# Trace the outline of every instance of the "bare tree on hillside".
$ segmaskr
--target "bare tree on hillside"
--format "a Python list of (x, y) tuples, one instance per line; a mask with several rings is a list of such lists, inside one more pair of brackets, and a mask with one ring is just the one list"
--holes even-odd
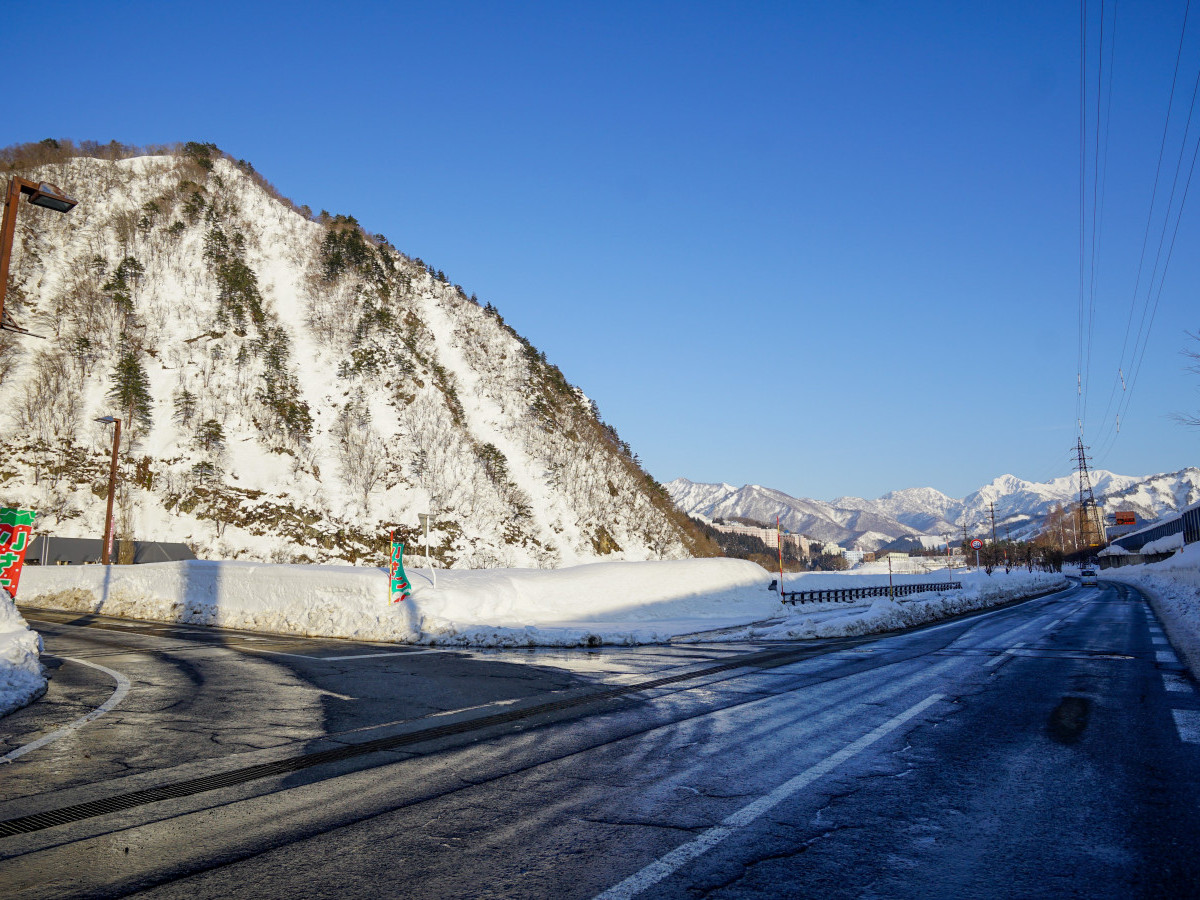
[(364, 406), (351, 400), (340, 412), (334, 427), (334, 435), (338, 443), (343, 480), (354, 490), (361, 501), (364, 513), (369, 511), (370, 494), (383, 480), (387, 473), (388, 463), (385, 444), (372, 427), (369, 410)]

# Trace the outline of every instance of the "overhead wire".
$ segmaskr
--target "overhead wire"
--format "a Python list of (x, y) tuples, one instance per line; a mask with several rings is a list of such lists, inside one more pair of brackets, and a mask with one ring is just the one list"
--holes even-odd
[[(1121, 345), (1121, 353), (1117, 360), (1117, 368), (1100, 421), (1097, 443), (1106, 445), (1097, 457), (1108, 454), (1121, 431), (1122, 414), (1128, 418), (1130, 374), (1135, 366), (1140, 368), (1139, 346), (1145, 326), (1147, 309), (1150, 305), (1154, 279), (1162, 253), (1163, 241), (1170, 222), (1171, 206), (1174, 200), (1184, 153), (1187, 149), (1187, 138), (1195, 106), (1195, 88), (1188, 112), (1188, 121), (1176, 166), (1175, 177), (1172, 181), (1171, 194), (1163, 219), (1163, 228), (1160, 232), (1156, 258), (1139, 325), (1138, 332), (1127, 362), (1126, 353), (1129, 349), (1129, 338), (1133, 331), (1133, 320), (1140, 296), (1142, 276), (1145, 272), (1146, 254), (1154, 221), (1154, 212), (1158, 205), (1158, 189), (1162, 183), (1163, 163), (1165, 157), (1179, 76), (1192, 0), (1188, 0), (1183, 12), (1183, 23), (1180, 30), (1180, 40), (1175, 55), (1175, 66), (1171, 76), (1171, 88), (1166, 105), (1166, 114), (1163, 124), (1163, 136), (1159, 139), (1158, 160), (1154, 169), (1154, 182), (1139, 254), (1138, 265)], [(1109, 416), (1115, 400), (1118, 411), (1110, 421)], [(1142, 343), (1141, 354), (1145, 354), (1145, 347)], [(1196, 85), (1200, 86), (1200, 71)], [(1116, 391), (1119, 387), (1121, 391), (1119, 399)]]
[[(1129, 388), (1125, 395), (1125, 405), (1119, 408), (1118, 416), (1123, 413), (1127, 415), (1128, 406), (1133, 394), (1144, 360), (1149, 338), (1161, 299), (1167, 272), (1173, 253), (1182, 219), (1182, 214), (1200, 153), (1200, 140), (1198, 140), (1194, 148), (1186, 182), (1178, 213), (1176, 217), (1167, 254), (1159, 280), (1157, 291), (1151, 290), (1154, 296), (1144, 340), (1130, 379)], [(1103, 452), (1107, 453), (1115, 442), (1118, 432), (1114, 432), (1112, 439)], [(1198, 74), (1198, 87), (1200, 87), (1200, 74)]]
[[(1105, 14), (1106, 0), (1101, 0), (1096, 85), (1096, 109), (1091, 188), (1092, 198), (1089, 279), (1087, 309), (1085, 351), (1083, 366), (1082, 419), (1086, 423), (1088, 390), (1090, 384), (1091, 356), (1095, 324), (1095, 312), (1098, 232), (1102, 216), (1099, 199), (1101, 147), (1101, 110), (1104, 93), (1105, 45)], [(1107, 156), (1107, 140), (1104, 147)]]
[(1175, 62), (1168, 104), (1156, 167), (1150, 206), (1148, 212), (1133, 293), (1131, 297), (1118, 368), (1104, 413), (1100, 420), (1106, 423), (1118, 384), (1125, 390), (1124, 368), (1126, 352), (1140, 288), (1145, 259), (1161, 177), (1162, 167), (1169, 130), (1183, 49), (1185, 40), (1191, 0), (1187, 0)]
[[(1125, 354), (1141, 283), (1145, 252), (1148, 242), (1144, 240), (1142, 253), (1118, 373), (1122, 388), (1113, 422), (1107, 423), (1101, 435), (1102, 448), (1097, 454), (1098, 460), (1110, 452), (1120, 435), (1119, 424), (1123, 416), (1127, 420), (1134, 387), (1144, 362), (1151, 332), (1165, 285), (1166, 276), (1173, 253), (1200, 147), (1200, 138), (1196, 139), (1183, 191), (1177, 208), (1174, 201), (1179, 187), (1180, 177), (1190, 141), (1191, 129), (1200, 89), (1200, 67), (1198, 67), (1169, 196), (1163, 216), (1156, 251), (1137, 331), (1127, 364)], [(1161, 150), (1146, 235), (1152, 222), (1163, 154)], [(1191, 5), (1188, 0), (1176, 68), (1176, 77), (1186, 31), (1187, 17)], [(1174, 77), (1164, 133), (1163, 149), (1171, 115), (1175, 85)]]
[(1077, 378), (1076, 421), (1080, 434), (1082, 434), (1082, 419), (1083, 385), (1082, 377), (1084, 354), (1084, 318), (1086, 251), (1086, 194), (1087, 62), (1087, 0), (1080, 0), (1080, 76), (1079, 183), (1079, 290), (1077, 306)]

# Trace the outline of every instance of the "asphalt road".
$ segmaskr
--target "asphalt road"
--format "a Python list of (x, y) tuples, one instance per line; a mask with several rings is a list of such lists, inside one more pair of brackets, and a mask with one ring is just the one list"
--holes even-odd
[[(566, 651), (449, 652), (272, 637), (25, 611), (45, 637), (54, 676), (46, 699), (1, 721), (0, 772), (0, 884), (6, 897), (372, 897), (1200, 897), (1200, 699), (1143, 600), (1123, 585), (1082, 588), (906, 634), (803, 645), (705, 645)], [(107, 704), (104, 713), (72, 731), (56, 731)]]

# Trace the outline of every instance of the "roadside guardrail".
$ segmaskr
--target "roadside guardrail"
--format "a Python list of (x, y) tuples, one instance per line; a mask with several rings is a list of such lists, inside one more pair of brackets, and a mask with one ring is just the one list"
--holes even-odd
[(780, 593), (782, 602), (791, 604), (813, 602), (845, 602), (879, 596), (902, 596), (915, 593), (961, 589), (963, 585), (959, 582), (939, 582), (935, 583), (914, 583), (898, 584), (893, 586), (881, 585), (802, 591), (785, 591)]

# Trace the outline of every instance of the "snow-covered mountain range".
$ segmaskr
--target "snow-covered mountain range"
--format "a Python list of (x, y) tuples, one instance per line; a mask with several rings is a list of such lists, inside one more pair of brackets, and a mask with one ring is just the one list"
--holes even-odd
[(80, 201), (67, 215), (21, 203), (7, 304), (14, 319), (43, 339), (0, 333), (0, 502), (38, 510), (37, 532), (70, 537), (100, 537), (103, 527), (111, 428), (94, 420), (108, 414), (124, 419), (116, 532), (128, 538), (187, 542), (203, 557), (383, 565), (390, 528), (419, 553), (418, 513), (433, 513), (432, 552), (445, 566), (553, 566), (599, 559), (680, 558), (713, 551), (578, 388), (488, 305), (482, 305), (432, 267), (362, 230), (351, 216), (315, 215), (284, 200), (244, 161), (232, 161), (211, 145), (190, 144), (159, 155), (133, 155), (111, 147), (90, 148), (90, 157), (48, 142), (0, 152), (12, 173), (57, 185)]
[[(990, 504), (994, 502), (998, 535), (1021, 539), (1035, 536), (1046, 514), (1057, 505), (1068, 505), (1078, 499), (1078, 480), (1072, 475), (1041, 483), (1030, 482), (1005, 474), (962, 499), (954, 499), (932, 488), (911, 488), (888, 493), (874, 500), (843, 496), (830, 502), (793, 497), (783, 492), (756, 485), (703, 484), (680, 478), (665, 485), (673, 500), (685, 513), (710, 518), (742, 517), (772, 524), (779, 515), (784, 526), (822, 541), (873, 550), (905, 536), (927, 536), (936, 544), (947, 534), (959, 539), (965, 526), (969, 533), (982, 535), (991, 528)], [(1101, 470), (1091, 472), (1094, 494), (1104, 512), (1132, 511), (1145, 521), (1200, 500), (1200, 468), (1189, 467), (1177, 472), (1146, 476), (1124, 476)]]

